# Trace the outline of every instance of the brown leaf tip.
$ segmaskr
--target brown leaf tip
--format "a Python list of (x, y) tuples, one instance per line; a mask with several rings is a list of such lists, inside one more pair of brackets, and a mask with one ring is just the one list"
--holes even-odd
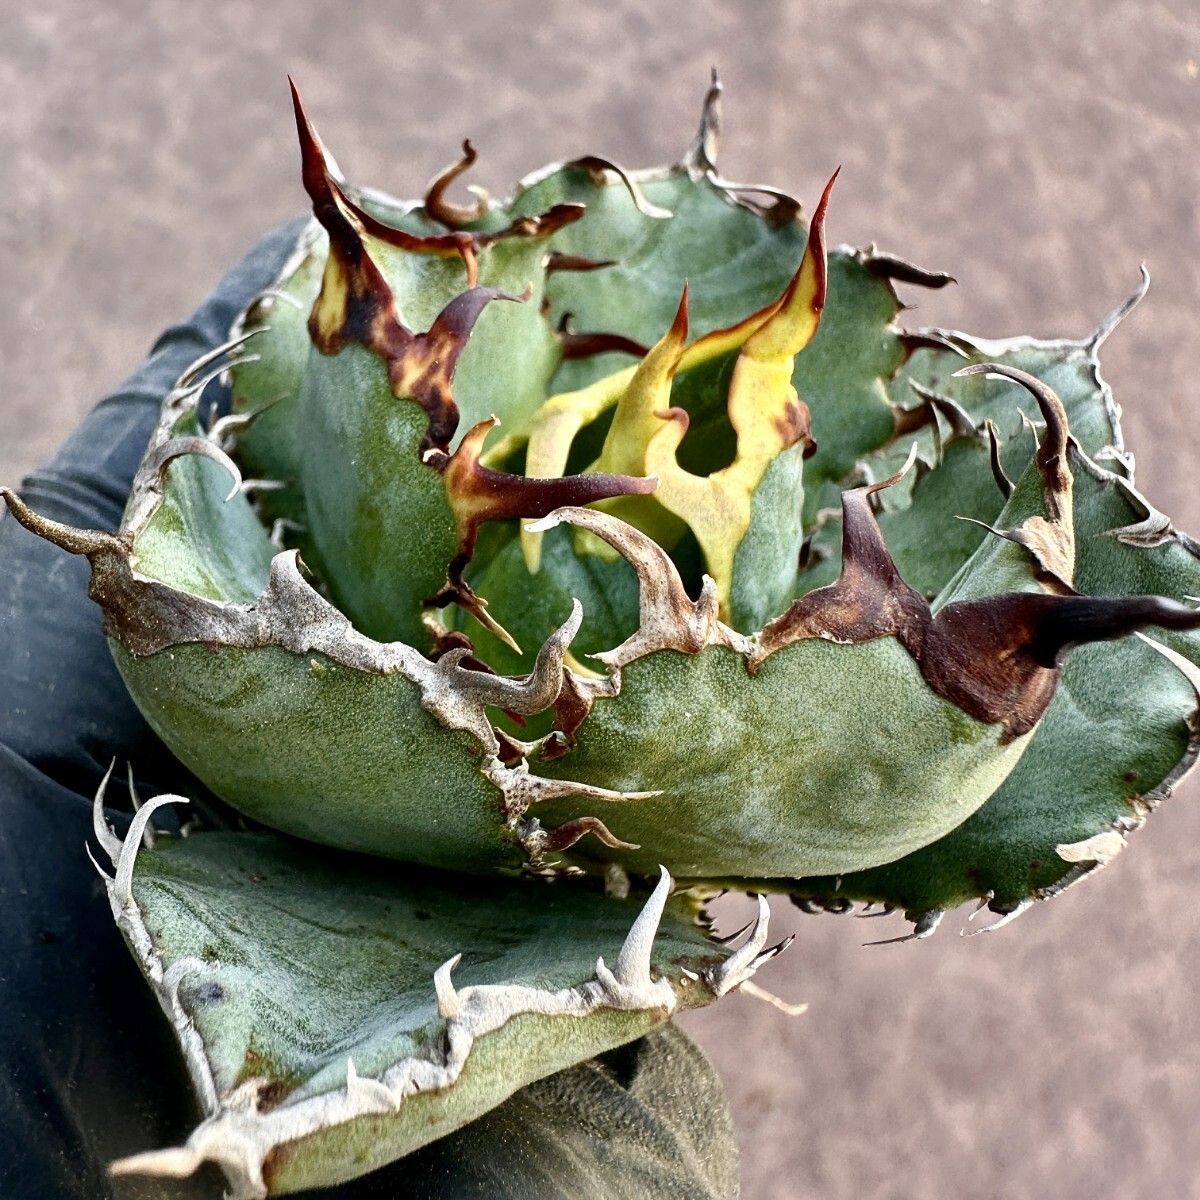
[(477, 194), (475, 203), (469, 207), (455, 204), (446, 198), (449, 187), (477, 161), (477, 154), (469, 139), (462, 142), (462, 157), (456, 162), (443, 169), (429, 184), (424, 203), (425, 212), (430, 218), (452, 230), (459, 230), (485, 217), (491, 208), (486, 196)]
[[(809, 232), (809, 244), (818, 284), (814, 294), (812, 304), (814, 312), (819, 313), (823, 310), (827, 297), (828, 273), (825, 224), (827, 212), (834, 185), (841, 171), (841, 166), (837, 166), (824, 189), (820, 200), (811, 220)], [(797, 286), (794, 280), (792, 286)]]
[(1056, 492), (1069, 490), (1072, 482), (1067, 459), (1069, 432), (1067, 415), (1061, 400), (1053, 390), (1040, 379), (1018, 368), (1003, 363), (985, 362), (964, 367), (953, 373), (955, 378), (984, 374), (998, 375), (1021, 385), (1034, 397), (1046, 425), (1046, 433), (1040, 445), (1036, 460), (1048, 488)]
[(563, 271), (588, 272), (619, 264), (617, 259), (593, 259), (585, 256), (568, 254), (558, 251), (551, 251), (546, 259), (544, 268), (547, 274)]
[[(418, 236), (385, 224), (354, 201), (332, 174), (323, 146), (305, 112), (297, 89), (292, 82), (291, 91), (301, 152), (303, 184), (313, 204), (314, 214), (329, 234), (332, 256), (349, 274), (356, 294), (377, 296), (377, 304), (392, 304), (391, 293), (363, 244), (363, 236), (368, 235), (407, 252), (462, 257), (467, 271), (469, 286), (474, 286), (478, 245), (472, 235), (458, 232), (428, 236)], [(328, 269), (323, 292), (334, 287)]]
[(874, 251), (865, 255), (861, 261), (866, 270), (878, 278), (937, 290), (957, 281), (954, 277), (944, 272), (928, 270), (895, 255)]
[(772, 654), (793, 642), (816, 637), (853, 644), (893, 635), (912, 656), (929, 688), (979, 721), (1003, 726), (1006, 741), (1029, 732), (1037, 724), (1053, 696), (1065, 656), (1074, 645), (1121, 637), (1147, 626), (1181, 630), (1200, 629), (1200, 612), (1162, 597), (1101, 598), (1033, 593), (1012, 593), (948, 604), (934, 616), (924, 598), (903, 581), (888, 551), (868, 499), (869, 494), (893, 480), (846, 492), (843, 497), (843, 567), (837, 582), (806, 594), (763, 630), (748, 663), (753, 672)]
[(472, 557), (479, 528), (486, 521), (527, 518), (541, 518), (559, 508), (585, 505), (621, 496), (653, 493), (658, 483), (656, 478), (599, 473), (550, 478), (534, 478), (507, 473), (483, 466), (481, 460), (484, 442), (499, 420), (493, 416), (469, 429), (452, 455), (435, 450), (424, 460), (443, 475), (447, 499), (458, 524), (461, 544), (449, 571), (452, 588), (461, 582), (461, 573)]
[(572, 330), (565, 321), (556, 333), (564, 359), (573, 359), (589, 357), (604, 353), (620, 353), (639, 358), (644, 358), (650, 349), (642, 343), (618, 333), (592, 331), (586, 332)]

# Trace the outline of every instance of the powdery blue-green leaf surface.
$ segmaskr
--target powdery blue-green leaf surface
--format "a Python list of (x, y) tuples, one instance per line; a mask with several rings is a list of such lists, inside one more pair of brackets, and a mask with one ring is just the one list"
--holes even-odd
[[(1054, 699), (1025, 756), (992, 798), (959, 829), (922, 850), (878, 869), (788, 885), (797, 897), (838, 904), (859, 900), (900, 907), (928, 924), (946, 909), (976, 898), (1003, 915), (1017, 912), (1112, 860), (1138, 826), (1195, 759), (1197, 748), (1197, 691), (1191, 677), (1144, 640), (1133, 638), (1079, 648), (1071, 655)], [(1194, 539), (1178, 532), (1118, 475), (1074, 450), (1077, 586), (1085, 593), (1099, 595), (1150, 593), (1183, 598), (1200, 594), (1200, 559)], [(1151, 632), (1153, 637), (1194, 663), (1200, 658), (1200, 640), (1195, 633)]]
[(315, 548), (315, 566), (329, 582), (333, 598), (363, 632), (379, 641), (400, 640), (416, 646), (425, 642), (420, 613), (425, 601), (445, 588), (447, 567), (457, 548), (459, 535), (441, 478), (421, 461), (420, 448), (429, 420), (418, 404), (395, 401), (384, 363), (359, 345), (349, 345), (332, 358), (313, 350), (299, 398), (300, 456), (306, 506), (304, 519)]
[(668, 900), (666, 876), (650, 899), (612, 900), (591, 887), (551, 888), (544, 883), (472, 884), (431, 876), (402, 879), (373, 860), (330, 854), (268, 834), (199, 834), (134, 854), (145, 822), (164, 797), (143, 809), (123, 847), (102, 825), (99, 831), (117, 866), (108, 891), (118, 921), (177, 1030), (207, 1117), (182, 1149), (149, 1152), (118, 1165), (117, 1170), (187, 1175), (205, 1160), (220, 1163), (240, 1197), (282, 1194), (354, 1177), (454, 1130), (536, 1080), (641, 1036), (681, 1007), (703, 1004), (747, 976), (763, 952), (766, 925), (741, 954), (708, 940), (687, 897)]
[[(294, 834), (347, 848), (419, 861), (433, 866), (472, 871), (519, 868), (523, 855), (501, 812), (502, 792), (480, 773), (470, 736), (444, 727), (422, 707), (420, 686), (399, 672), (369, 673), (319, 654), (298, 655), (273, 646), (253, 650), (185, 644), (137, 659), (115, 645), (117, 666), (142, 696), (143, 711), (152, 727), (170, 739), (175, 755), (199, 772), (209, 787), (250, 816)], [(271, 747), (288, 745), (285, 760), (278, 761)], [(334, 736), (329, 725), (334, 719), (349, 723)]]
[[(1100, 373), (1098, 354), (1103, 342), (1144, 293), (1144, 285), (1086, 339), (1049, 341), (1026, 338), (992, 341), (939, 330), (919, 332), (916, 347), (887, 385), (887, 393), (897, 412), (897, 432), (883, 444), (844, 466), (868, 481), (887, 477), (899, 467), (915, 443), (920, 457), (909, 485), (881, 493), (880, 523), (897, 566), (909, 584), (933, 599), (986, 537), (985, 525), (995, 524), (1005, 503), (1005, 493), (993, 467), (993, 440), (1000, 473), (1009, 481), (1018, 480), (1032, 464), (1037, 434), (1025, 418), (1038, 419), (1027, 392), (1011, 380), (986, 375), (958, 376), (954, 373), (975, 362), (999, 362), (1025, 371), (1052, 387), (1063, 402), (1073, 436), (1088, 454), (1122, 476), (1130, 475), (1113, 396)], [(826, 584), (836, 577), (840, 561), (840, 520), (835, 507), (828, 508), (811, 540), (807, 568), (799, 575), (798, 594)]]
[[(993, 792), (1021, 755), (1026, 738), (1003, 743), (1001, 727), (976, 720), (926, 687), (910, 655), (892, 638), (852, 647), (818, 639), (803, 640), (770, 657), (752, 677), (741, 654), (714, 645), (693, 656), (665, 650), (625, 667), (620, 696), (597, 702), (579, 730), (571, 753), (537, 765), (540, 771), (620, 791), (653, 790), (660, 794), (612, 805), (602, 814), (612, 835), (644, 849), (605, 852), (592, 842), (588, 847), (645, 872), (653, 850), (669, 842), (676, 873), (695, 878), (724, 878), (742, 873), (738, 864), (753, 863), (764, 875), (801, 873), (801, 862), (826, 863), (822, 871), (844, 871), (867, 858), (889, 861), (949, 830)], [(578, 807), (572, 800), (550, 800), (543, 806), (542, 819), (551, 828)]]

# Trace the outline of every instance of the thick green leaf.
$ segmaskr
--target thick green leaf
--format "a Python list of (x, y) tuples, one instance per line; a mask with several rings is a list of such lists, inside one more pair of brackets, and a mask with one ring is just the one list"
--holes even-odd
[[(614, 836), (643, 848), (613, 852), (587, 842), (586, 849), (645, 872), (661, 859), (676, 875), (703, 878), (853, 870), (867, 861), (886, 862), (952, 828), (992, 793), (1019, 757), (1028, 738), (1002, 743), (1000, 725), (985, 725), (930, 690), (910, 655), (892, 637), (850, 646), (813, 638), (794, 643), (769, 657), (752, 676), (742, 655), (715, 645), (693, 655), (661, 650), (624, 667), (620, 695), (596, 701), (570, 753), (538, 765), (541, 772), (623, 791), (658, 789), (663, 794), (604, 807), (604, 821)], [(539, 813), (548, 826), (579, 814), (580, 801), (550, 800)]]
[(780, 454), (768, 467), (752, 499), (750, 527), (738, 547), (733, 564), (730, 617), (732, 626), (740, 631), (756, 632), (785, 609), (793, 594), (797, 563), (804, 538), (802, 519), (804, 458), (802, 445), (795, 445)]
[(894, 431), (894, 416), (885, 386), (904, 361), (905, 350), (893, 322), (901, 307), (890, 285), (869, 270), (870, 255), (840, 248), (829, 255), (828, 297), (820, 327), (811, 345), (797, 357), (793, 380), (800, 397), (810, 406), (817, 451), (805, 464), (805, 521), (811, 525), (819, 509), (830, 503), (828, 483), (844, 479), (858, 460), (887, 441)]
[[(529, 1083), (643, 1035), (677, 1007), (707, 1003), (722, 987), (722, 963), (732, 952), (707, 940), (686, 897), (666, 902), (665, 881), (646, 904), (534, 881), (484, 885), (416, 876), (405, 879), (374, 861), (324, 852), (270, 834), (210, 834), (164, 843), (137, 855), (117, 845), (117, 876), (108, 889), (119, 923), (177, 1026), (207, 1117), (183, 1149), (144, 1154), (117, 1169), (186, 1174), (208, 1158), (224, 1165), (240, 1197), (281, 1194), (355, 1177), (461, 1126)], [(631, 1157), (650, 1131), (632, 1131)]]
[[(308, 316), (319, 293), (329, 246), (325, 231), (312, 225), (306, 229), (278, 284), (250, 305), (234, 329), (235, 334), (253, 334), (231, 369), (234, 413), (255, 416), (238, 437), (238, 455), (249, 475), (279, 481), (295, 481), (301, 468), (301, 442), (296, 409), (309, 354)], [(523, 305), (495, 305), (481, 316), (456, 371), (455, 397), (461, 414), (459, 434), (502, 408), (506, 423), (519, 425), (547, 398), (549, 381), (563, 358), (559, 341), (540, 309), (545, 294), (547, 245), (543, 239), (515, 236), (485, 247), (479, 254), (479, 285), (519, 296), (531, 289)], [(468, 286), (462, 260), (402, 250), (367, 236), (364, 241), (391, 289), (401, 318), (414, 333), (428, 330), (441, 310)], [(414, 233), (444, 232), (414, 213), (386, 212), (389, 223)]]
[(134, 542), (140, 573), (185, 592), (215, 600), (252, 602), (266, 586), (274, 548), (244, 493), (228, 496), (233, 481), (223, 466), (198, 454), (184, 454), (168, 463), (162, 501)]
[(274, 287), (251, 303), (232, 330), (235, 336), (251, 335), (230, 370), (233, 413), (253, 417), (238, 437), (238, 456), (249, 476), (294, 484), (299, 475), (300, 449), (296, 418), (296, 405), (309, 350), (308, 317), (319, 291), (328, 249), (328, 237), (313, 221), (303, 231), (295, 251)]
[(338, 605), (362, 631), (374, 639), (423, 646), (429, 641), (420, 620), (424, 603), (445, 588), (448, 565), (457, 551), (460, 536), (441, 475), (421, 460), (420, 448), (429, 420), (420, 405), (394, 397), (383, 360), (355, 343), (331, 357), (311, 348), (300, 399), (299, 423), (303, 441), (302, 469), (308, 528), (319, 557), (315, 565)]
[(476, 747), (468, 734), (446, 728), (422, 706), (421, 688), (402, 674), (360, 671), (318, 653), (298, 655), (273, 645), (252, 650), (188, 643), (136, 658), (114, 641), (112, 647), (117, 666), (151, 726), (169, 743), (173, 752), (217, 794), (256, 820), (315, 841), (457, 870), (476, 871), (518, 867), (525, 855), (504, 820), (502, 792), (480, 773)]
[[(933, 599), (988, 535), (984, 526), (997, 523), (1006, 499), (992, 472), (986, 423), (992, 421), (1003, 471), (1009, 480), (1019, 480), (1031, 464), (1037, 444), (1022, 415), (1038, 416), (1027, 392), (1013, 381), (990, 376), (953, 377), (955, 372), (972, 363), (999, 362), (1028, 372), (1053, 388), (1064, 404), (1072, 434), (1089, 454), (1123, 473), (1119, 433), (1110, 392), (1098, 373), (1097, 347), (1115, 318), (1111, 318), (1087, 341), (1017, 339), (995, 343), (952, 334), (953, 348), (918, 348), (887, 387), (891, 402), (901, 409), (914, 409), (924, 393), (959, 407), (962, 421), (975, 430), (956, 429), (932, 410), (924, 428), (898, 436), (858, 461), (858, 471), (872, 479), (886, 478), (899, 468), (915, 442), (920, 456), (912, 485), (881, 493), (880, 525), (901, 574), (910, 585)], [(840, 567), (841, 521), (833, 509), (811, 541), (810, 564), (799, 578), (798, 595), (831, 582)]]
[[(1056, 695), (1023, 758), (994, 796), (956, 831), (924, 849), (884, 867), (834, 878), (804, 880), (787, 888), (801, 898), (880, 901), (917, 914), (942, 910), (978, 897), (1003, 914), (1054, 891), (1112, 858), (1172, 779), (1193, 759), (1197, 700), (1195, 689), (1178, 669), (1142, 640), (1130, 637), (1119, 642), (1078, 648), (1070, 656)], [(1200, 564), (1190, 540), (1161, 527), (1156, 545), (1115, 537), (1112, 532), (1145, 521), (1147, 508), (1116, 475), (1109, 475), (1074, 452), (1078, 589), (1088, 594), (1115, 596), (1145, 593), (1183, 598), (1200, 594)], [(1200, 638), (1195, 634), (1158, 634), (1150, 633), (1194, 661), (1200, 660)], [(1059, 851), (1099, 837), (1091, 849)]]

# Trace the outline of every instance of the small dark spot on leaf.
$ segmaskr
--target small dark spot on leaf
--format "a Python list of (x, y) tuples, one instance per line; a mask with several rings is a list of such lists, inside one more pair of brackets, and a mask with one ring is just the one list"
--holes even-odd
[(219, 647), (218, 642), (210, 640), (205, 643), (207, 649), (210, 653), (214, 654), (218, 653)]
[(214, 961), (217, 957), (217, 952), (215, 947), (210, 944), (206, 944), (203, 948), (202, 953), (203, 958), (209, 961)]
[(1041, 868), (1041, 864), (1039, 860), (1035, 860), (1031, 862), (1030, 867), (1031, 871), (1039, 871)]
[(413, 914), (414, 918), (420, 921), (427, 921), (431, 919), (431, 915), (429, 912), (422, 910), (414, 910)]
[(291, 1088), (289, 1084), (282, 1081), (273, 1081), (262, 1086), (257, 1093), (256, 1100), (257, 1108), (260, 1113), (270, 1111), (283, 1099)]
[(257, 324), (263, 321), (274, 306), (272, 298), (264, 296), (259, 296), (252, 303), (246, 311), (245, 322), (247, 326)]
[(1124, 773), (1123, 778), (1125, 782), (1132, 783), (1136, 781), (1137, 777), (1137, 771), (1129, 770)]
[(219, 1002), (225, 998), (224, 989), (219, 983), (213, 980), (204, 981), (196, 990), (195, 997), (197, 1002), (201, 1004), (207, 1004)]
[(42, 930), (40, 934), (41, 941), (45, 944), (54, 944), (59, 942), (63, 939), (59, 935), (50, 930)]

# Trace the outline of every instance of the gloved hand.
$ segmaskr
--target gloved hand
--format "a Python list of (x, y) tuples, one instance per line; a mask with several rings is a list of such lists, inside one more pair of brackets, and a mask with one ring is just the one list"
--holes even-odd
[[(148, 1148), (180, 1144), (200, 1118), (172, 1034), (112, 921), (104, 888), (83, 853), (91, 828), (91, 798), (112, 759), (132, 764), (142, 796), (183, 792), (209, 824), (220, 824), (227, 813), (160, 743), (131, 703), (100, 632), (100, 611), (87, 597), (88, 564), (28, 534), (12, 518), (0, 521), (0, 897), (0, 1194), (19, 1200), (221, 1196), (222, 1180), (213, 1167), (188, 1180), (108, 1179), (107, 1162)], [(734, 1196), (737, 1191), (737, 1160), (730, 1116), (719, 1082), (702, 1054), (672, 1025), (638, 1042), (534, 1085), (467, 1128), (377, 1173), (312, 1197), (662, 1197)], [(224, 341), (237, 312), (274, 280), (302, 226), (298, 221), (269, 235), (242, 259), (190, 319), (169, 329), (123, 387), (100, 403), (48, 466), (25, 481), (21, 495), (37, 512), (76, 526), (114, 530), (162, 398), (192, 360)], [(109, 821), (122, 833), (131, 812), (109, 811)], [(106, 801), (127, 804), (114, 782)]]

